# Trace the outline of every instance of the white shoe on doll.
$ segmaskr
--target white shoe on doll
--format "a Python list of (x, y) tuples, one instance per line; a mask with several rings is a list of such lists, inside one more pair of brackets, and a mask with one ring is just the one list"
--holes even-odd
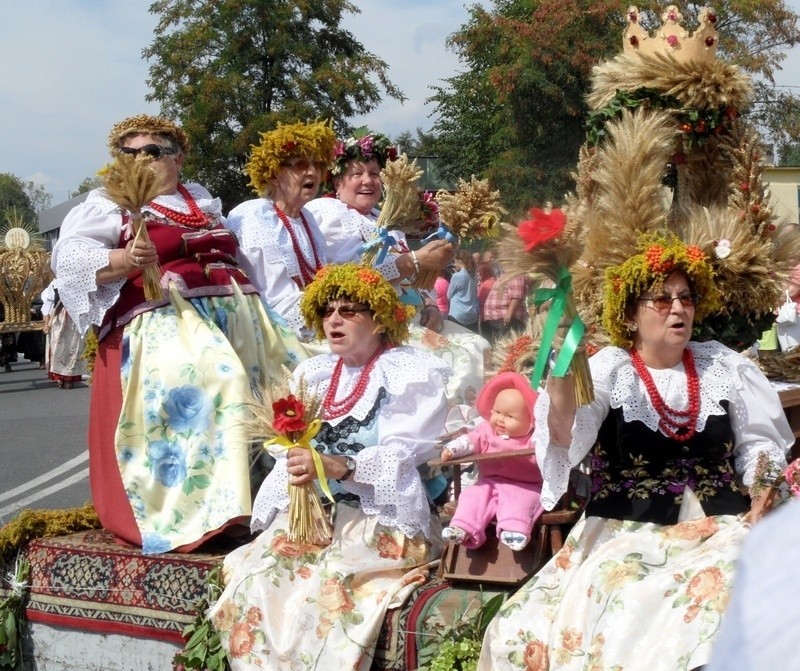
[(466, 537), (466, 531), (458, 527), (452, 526), (448, 526), (442, 529), (442, 540), (453, 542), (457, 544), (462, 544)]
[(529, 537), (521, 533), (509, 531), (502, 531), (500, 537), (500, 541), (507, 546), (513, 551), (519, 551), (525, 548), (529, 542)]

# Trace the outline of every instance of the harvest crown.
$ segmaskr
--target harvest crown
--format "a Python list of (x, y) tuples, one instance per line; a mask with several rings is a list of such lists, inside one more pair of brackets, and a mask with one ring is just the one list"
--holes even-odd
[(628, 21), (623, 37), (623, 47), (626, 54), (654, 55), (661, 54), (668, 54), (681, 61), (713, 60), (716, 55), (718, 40), (715, 24), (718, 17), (710, 7), (703, 8), (698, 15), (699, 25), (693, 33), (682, 26), (683, 16), (675, 5), (668, 5), (661, 15), (662, 25), (652, 32), (646, 31), (639, 22), (640, 14), (638, 7), (630, 6), (628, 10)]

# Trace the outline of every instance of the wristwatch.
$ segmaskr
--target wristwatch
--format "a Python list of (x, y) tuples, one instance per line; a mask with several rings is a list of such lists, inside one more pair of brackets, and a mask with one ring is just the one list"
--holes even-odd
[(337, 481), (342, 482), (348, 480), (352, 475), (356, 468), (357, 463), (355, 459), (349, 456), (345, 456), (345, 465), (347, 469), (343, 476), (337, 479)]

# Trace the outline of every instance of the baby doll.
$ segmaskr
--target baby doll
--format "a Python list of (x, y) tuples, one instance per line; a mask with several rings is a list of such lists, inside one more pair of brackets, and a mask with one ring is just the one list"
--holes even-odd
[[(543, 510), (540, 504), (542, 477), (534, 455), (477, 462), (479, 474), (476, 483), (462, 490), (452, 522), (442, 532), (442, 538), (472, 548), (480, 547), (486, 540), (485, 527), (496, 517), (499, 540), (513, 550), (521, 550), (528, 544), (533, 526)], [(441, 457), (443, 462), (462, 456), (530, 448), (533, 429), (533, 407), (538, 396), (524, 376), (508, 371), (497, 376), (484, 386), (477, 398), (476, 404), (478, 412), (486, 421), (470, 432), (445, 444)]]

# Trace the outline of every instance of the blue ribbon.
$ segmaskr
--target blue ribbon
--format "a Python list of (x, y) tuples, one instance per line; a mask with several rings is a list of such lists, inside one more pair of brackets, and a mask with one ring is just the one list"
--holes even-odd
[(424, 245), (436, 239), (443, 239), (455, 246), (458, 242), (458, 237), (444, 225), (440, 223), (437, 230), (429, 235), (420, 242)]
[(374, 265), (379, 265), (383, 263), (388, 253), (394, 245), (398, 243), (398, 239), (391, 235), (389, 231), (385, 228), (377, 228), (377, 236), (362, 244), (358, 250), (359, 255), (363, 256), (367, 251), (371, 250), (380, 245), (381, 247)]

